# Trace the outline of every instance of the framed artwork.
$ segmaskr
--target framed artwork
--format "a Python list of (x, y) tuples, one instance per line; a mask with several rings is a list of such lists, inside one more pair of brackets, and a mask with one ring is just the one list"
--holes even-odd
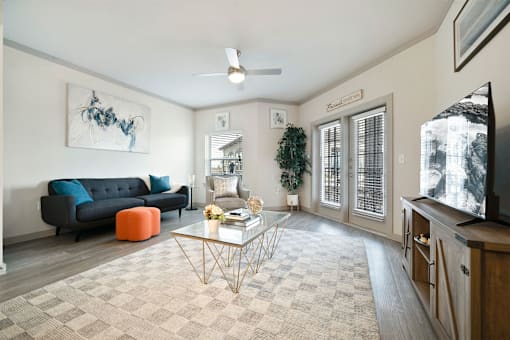
[(462, 8), (454, 20), (454, 64), (455, 72), (460, 71), (463, 67), (466, 64), (503, 28), (510, 19), (510, 0), (486, 0), (482, 1), (472, 0), (467, 0)]
[(71, 147), (121, 151), (147, 153), (150, 149), (150, 111), (149, 107), (98, 91), (72, 84), (68, 84), (67, 137), (67, 146)]
[(287, 124), (287, 114), (286, 110), (282, 109), (278, 109), (272, 108), (270, 110), (270, 121), (271, 129), (281, 128), (282, 130)]
[(230, 128), (229, 121), (229, 112), (225, 112), (221, 113), (217, 113), (215, 117), (215, 130), (220, 131), (224, 130), (228, 130)]

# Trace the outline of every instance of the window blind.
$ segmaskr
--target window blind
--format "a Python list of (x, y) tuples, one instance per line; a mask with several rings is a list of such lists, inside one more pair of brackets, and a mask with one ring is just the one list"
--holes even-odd
[(336, 207), (340, 207), (341, 203), (342, 184), (341, 182), (342, 160), (342, 129), (340, 121), (335, 121), (319, 126), (320, 134), (320, 148), (321, 170), (321, 181), (320, 202), (323, 204)]
[(385, 195), (384, 172), (384, 121), (385, 107), (381, 107), (357, 116), (353, 117), (355, 140), (354, 146), (355, 168), (355, 196), (354, 209), (360, 212), (384, 216), (385, 212), (384, 201)]
[(241, 133), (224, 133), (226, 134), (211, 135), (209, 141), (210, 148), (209, 153), (210, 157), (209, 162), (210, 174), (213, 175), (236, 174), (242, 174), (243, 168), (242, 145), (243, 137)]

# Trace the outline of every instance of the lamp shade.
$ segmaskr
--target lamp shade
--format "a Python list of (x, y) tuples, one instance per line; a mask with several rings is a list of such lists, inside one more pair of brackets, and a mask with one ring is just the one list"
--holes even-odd
[(195, 185), (195, 174), (190, 174), (192, 175), (188, 175), (188, 184), (190, 187), (194, 187)]

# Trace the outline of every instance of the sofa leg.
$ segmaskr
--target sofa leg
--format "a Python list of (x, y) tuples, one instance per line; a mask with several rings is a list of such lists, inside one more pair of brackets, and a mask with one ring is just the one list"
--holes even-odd
[(179, 209), (179, 220), (181, 217), (182, 213), (182, 209)]
[(77, 233), (75, 237), (75, 242), (79, 242), (81, 236), (81, 232), (80, 231), (78, 232)]
[(61, 227), (56, 227), (56, 231), (55, 235), (58, 236), (60, 235)]

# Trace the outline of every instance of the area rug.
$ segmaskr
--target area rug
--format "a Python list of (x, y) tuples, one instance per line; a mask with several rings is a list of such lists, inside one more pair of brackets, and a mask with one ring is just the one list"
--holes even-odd
[[(202, 285), (183, 256), (174, 240), (168, 240), (61, 281), (52, 284), (0, 304), (0, 339), (209, 339), (378, 339), (379, 335), (364, 245), (359, 239), (288, 229), (284, 234), (275, 256), (263, 265), (259, 273), (247, 275), (239, 294), (233, 294), (218, 272), (214, 272), (207, 285)], [(190, 241), (184, 243), (198, 256), (202, 243)]]

